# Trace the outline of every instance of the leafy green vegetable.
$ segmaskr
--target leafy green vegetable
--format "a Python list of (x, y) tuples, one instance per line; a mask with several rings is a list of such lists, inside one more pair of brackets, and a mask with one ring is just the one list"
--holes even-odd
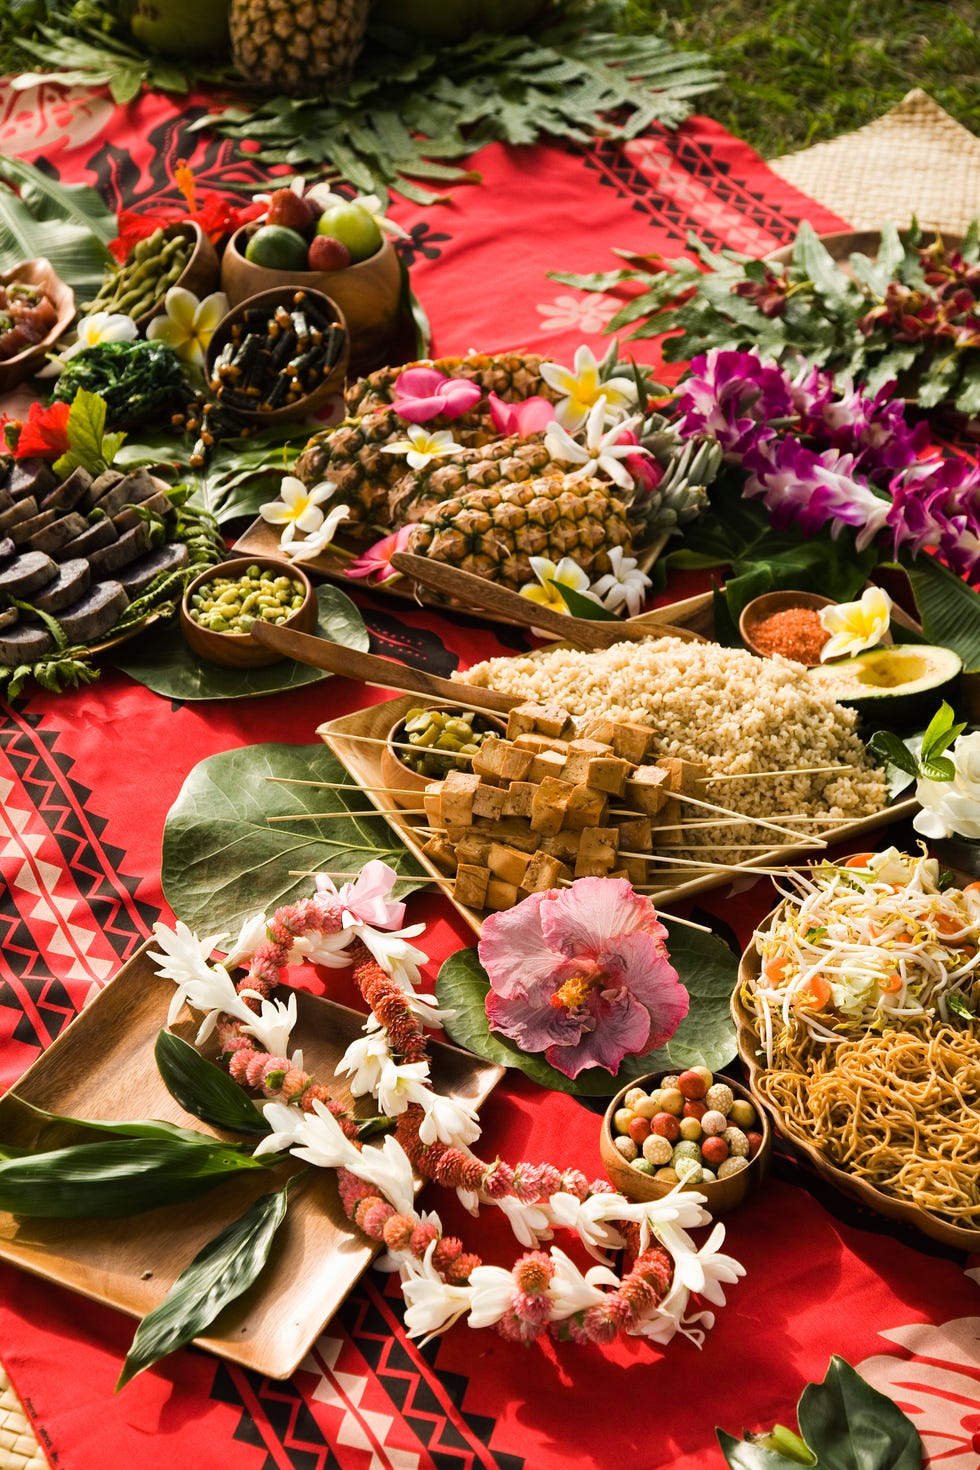
[(104, 402), (109, 426), (127, 428), (165, 414), (167, 419), (187, 402), (192, 393), (179, 358), (164, 342), (137, 339), (131, 342), (105, 342), (83, 349), (69, 359), (53, 390), (52, 400), (73, 403), (80, 391), (98, 394)]
[[(151, 632), (112, 658), (115, 666), (162, 697), (185, 701), (252, 698), (304, 687), (331, 677), (327, 672), (288, 660), (257, 668), (229, 669), (210, 664), (197, 657), (172, 625)], [(318, 613), (317, 634), (334, 643), (367, 652), (371, 639), (355, 604), (338, 589), (324, 584), (317, 589)]]
[(164, 1301), (140, 1323), (116, 1386), (117, 1391), (140, 1372), (192, 1340), (214, 1321), (223, 1308), (237, 1299), (256, 1281), (268, 1259), (275, 1236), (286, 1215), (289, 1183), (282, 1190), (261, 1196), (246, 1212), (206, 1245), (177, 1279)]
[(446, 1025), (448, 1035), (458, 1044), (490, 1062), (517, 1068), (544, 1087), (573, 1095), (596, 1097), (611, 1096), (630, 1080), (652, 1071), (705, 1065), (715, 1072), (732, 1059), (737, 1049), (728, 1005), (737, 974), (737, 961), (722, 940), (676, 925), (667, 924), (670, 957), (692, 999), (689, 1013), (667, 1045), (642, 1056), (627, 1056), (615, 1076), (598, 1067), (589, 1068), (573, 1080), (548, 1064), (542, 1054), (524, 1054), (516, 1044), (489, 1029), (484, 1007), (490, 983), (474, 948), (451, 955), (440, 968), (435, 991), (440, 1005), (456, 1010)]
[(108, 468), (125, 437), (124, 433), (106, 435), (106, 401), (98, 394), (79, 388), (72, 399), (67, 420), (68, 451), (57, 459), (53, 466), (54, 472), (64, 480), (79, 466), (95, 476)]
[(60, 184), (29, 163), (0, 154), (0, 247), (0, 271), (9, 269), (27, 259), (47, 258), (59, 277), (79, 295), (95, 294), (111, 256), (105, 246), (118, 233), (115, 215), (108, 211), (98, 193), (89, 186)]
[(785, 1470), (802, 1462), (826, 1470), (921, 1470), (924, 1454), (921, 1439), (913, 1423), (891, 1399), (871, 1387), (845, 1360), (833, 1355), (823, 1383), (806, 1385), (798, 1406), (800, 1437), (780, 1426), (774, 1432), (741, 1440), (720, 1429), (715, 1430), (727, 1463), (735, 1470)]
[(210, 1125), (227, 1131), (248, 1134), (266, 1134), (270, 1129), (260, 1111), (244, 1090), (229, 1077), (228, 1073), (200, 1055), (195, 1048), (169, 1031), (160, 1030), (154, 1050), (154, 1054), (160, 1074), (168, 1091), (185, 1110)]
[[(311, 892), (311, 877), (290, 877), (290, 871), (356, 873), (373, 857), (386, 861), (407, 880), (402, 893), (430, 881), (382, 818), (377, 817), (360, 790), (321, 790), (315, 783), (322, 781), (354, 786), (349, 774), (325, 747), (264, 744), (224, 752), (203, 760), (191, 771), (167, 817), (163, 838), (162, 880), (164, 893), (175, 914), (195, 930), (237, 929), (243, 914), (272, 910)], [(309, 817), (314, 811), (342, 814), (322, 821)], [(269, 816), (292, 819), (270, 825)], [(312, 785), (288, 784), (304, 780)]]

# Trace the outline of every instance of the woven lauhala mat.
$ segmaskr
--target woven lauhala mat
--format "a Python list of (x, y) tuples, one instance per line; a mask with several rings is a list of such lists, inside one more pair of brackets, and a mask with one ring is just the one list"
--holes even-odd
[(923, 226), (962, 233), (980, 210), (980, 139), (952, 118), (922, 90), (914, 89), (893, 109), (861, 129), (794, 154), (771, 160), (769, 167), (781, 177), (850, 222), (856, 230), (875, 230), (886, 219), (907, 227), (914, 215)]

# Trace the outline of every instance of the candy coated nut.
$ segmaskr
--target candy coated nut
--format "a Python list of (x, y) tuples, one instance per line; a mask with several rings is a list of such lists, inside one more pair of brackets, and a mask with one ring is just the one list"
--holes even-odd
[(636, 1105), (641, 1099), (645, 1099), (646, 1095), (642, 1088), (638, 1087), (633, 1087), (625, 1094), (622, 1106), (635, 1109)]
[(618, 1152), (627, 1162), (631, 1162), (637, 1158), (639, 1152), (637, 1144), (633, 1140), (627, 1136), (621, 1135), (614, 1140), (614, 1145)]
[(703, 1098), (707, 1089), (707, 1085), (703, 1076), (692, 1068), (680, 1074), (678, 1085), (685, 1099), (694, 1100)]
[(679, 1081), (679, 1074), (668, 1074), (662, 1078), (659, 1085), (661, 1089), (676, 1089)]
[(748, 1165), (748, 1161), (740, 1157), (729, 1157), (718, 1167), (717, 1174), (718, 1179), (724, 1179), (745, 1169)]
[(654, 1112), (660, 1111), (660, 1093), (661, 1089), (658, 1087), (656, 1088), (651, 1088), (648, 1095)]
[(734, 1101), (734, 1095), (730, 1087), (722, 1083), (717, 1083), (709, 1087), (705, 1095), (705, 1101), (709, 1111), (716, 1110), (728, 1116)]
[(652, 1166), (644, 1157), (638, 1157), (631, 1162), (629, 1167), (640, 1173), (647, 1175), (652, 1175), (654, 1171)]
[(692, 1158), (682, 1157), (675, 1162), (674, 1168), (679, 1178), (684, 1182), (695, 1184), (701, 1182), (703, 1176), (701, 1164)]
[(681, 1137), (686, 1140), (697, 1142), (702, 1138), (703, 1134), (700, 1122), (697, 1118), (689, 1117), (683, 1117), (680, 1121), (679, 1125)]
[(712, 1169), (702, 1164), (702, 1182), (707, 1183), (713, 1182), (716, 1180), (717, 1176)]
[(678, 1088), (662, 1088), (660, 1092), (660, 1111), (668, 1113), (677, 1117), (681, 1115), (684, 1103), (684, 1096)]
[(700, 1120), (708, 1109), (706, 1104), (703, 1100), (697, 1099), (691, 1099), (685, 1101), (681, 1115), (685, 1118)]
[(633, 1106), (633, 1110), (638, 1116), (650, 1119), (660, 1110), (658, 1099), (643, 1095)]
[(728, 1158), (730, 1153), (729, 1146), (722, 1137), (716, 1135), (704, 1139), (702, 1146), (702, 1156), (709, 1166), (717, 1168)]
[(651, 1165), (660, 1166), (668, 1164), (672, 1156), (672, 1147), (668, 1139), (652, 1133), (644, 1141), (642, 1147), (643, 1156)]
[(742, 1129), (730, 1126), (722, 1136), (727, 1145), (731, 1154), (736, 1156), (749, 1157), (749, 1145), (747, 1136)]
[(646, 1118), (635, 1116), (630, 1121), (627, 1132), (630, 1138), (636, 1145), (641, 1145), (651, 1131), (651, 1122)]
[(675, 1170), (671, 1167), (664, 1167), (656, 1170), (653, 1176), (657, 1180), (673, 1184), (679, 1182), (679, 1176)]
[(705, 1090), (713, 1084), (714, 1078), (711, 1070), (702, 1066), (689, 1069), (691, 1071), (702, 1077), (705, 1083)]
[(672, 1143), (676, 1142), (680, 1136), (680, 1125), (678, 1119), (670, 1113), (660, 1112), (650, 1122), (650, 1130), (655, 1133), (667, 1139)]
[(613, 1119), (613, 1128), (616, 1133), (624, 1134), (628, 1133), (629, 1125), (635, 1115), (632, 1109), (628, 1108), (618, 1108), (614, 1114)]
[(695, 1141), (682, 1139), (673, 1146), (673, 1157), (676, 1167), (676, 1159), (685, 1157), (694, 1159), (700, 1162), (701, 1154), (701, 1150)]
[(707, 1135), (722, 1135), (728, 1126), (728, 1119), (723, 1113), (717, 1110), (708, 1110), (700, 1120), (703, 1132)]
[(763, 1141), (763, 1136), (761, 1132), (750, 1130), (746, 1135), (748, 1146), (748, 1157), (751, 1159), (755, 1157), (762, 1145)]
[(728, 1115), (731, 1123), (745, 1130), (754, 1126), (757, 1121), (756, 1110), (748, 1100), (736, 1098)]

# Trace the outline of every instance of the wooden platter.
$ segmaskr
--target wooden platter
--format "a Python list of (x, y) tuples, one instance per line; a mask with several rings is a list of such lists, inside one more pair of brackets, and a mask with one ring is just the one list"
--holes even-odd
[[(164, 1088), (153, 1059), (153, 1048), (173, 994), (172, 982), (162, 979), (148, 956), (149, 944), (140, 950), (0, 1101), (0, 1136), (6, 1143), (31, 1145), (38, 1125), (16, 1099), (65, 1115), (116, 1121), (157, 1118), (213, 1132), (186, 1114)], [(202, 1247), (287, 1172), (281, 1169), (227, 1181), (193, 1203), (154, 1210), (125, 1219), (71, 1221), (24, 1219), (0, 1212), (0, 1259), (139, 1318), (160, 1304), (178, 1275)], [(296, 1192), (265, 1271), (248, 1293), (224, 1312), (197, 1345), (272, 1378), (288, 1378), (375, 1255), (378, 1248), (352, 1227), (342, 1211), (333, 1172), (314, 1170)], [(329, 1082), (333, 1097), (353, 1107), (346, 1085), (332, 1073), (348, 1044), (361, 1033), (365, 1015), (297, 990), (298, 1021), (294, 1034), (309, 1071)], [(431, 1043), (433, 1080), (440, 1091), (480, 1107), (504, 1071), (448, 1045)], [(192, 1041), (197, 1023), (189, 1020), (173, 1029)]]
[[(810, 1139), (803, 1135), (785, 1113), (762, 1094), (758, 1085), (765, 1068), (765, 1057), (760, 1053), (758, 1035), (750, 1011), (743, 998), (743, 989), (756, 980), (761, 972), (761, 959), (752, 941), (742, 955), (737, 985), (731, 1000), (731, 1011), (735, 1025), (739, 1056), (748, 1070), (750, 1087), (756, 1104), (770, 1115), (781, 1135), (812, 1164), (818, 1174), (841, 1192), (884, 1217), (910, 1224), (931, 1238), (963, 1251), (974, 1252), (980, 1249), (980, 1230), (959, 1226), (911, 1202), (883, 1192), (864, 1180), (835, 1165)], [(777, 906), (759, 928), (769, 927), (779, 912), (781, 906)]]

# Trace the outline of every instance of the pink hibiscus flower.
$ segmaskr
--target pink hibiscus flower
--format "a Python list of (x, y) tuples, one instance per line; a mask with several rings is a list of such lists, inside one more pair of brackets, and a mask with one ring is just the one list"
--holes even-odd
[(482, 395), (481, 387), (470, 379), (448, 377), (435, 368), (427, 367), (407, 368), (396, 380), (393, 407), (398, 416), (407, 422), (424, 424), (437, 417), (452, 419), (459, 417), (474, 407)]
[(541, 395), (535, 395), (516, 403), (506, 402), (491, 391), (488, 396), (493, 423), (498, 432), (503, 436), (517, 435), (525, 437), (546, 428), (555, 418), (555, 405)]
[(492, 985), (484, 1006), (491, 1028), (512, 1039), (526, 1052), (543, 1052), (549, 1064), (573, 1079), (585, 1068), (599, 1065), (615, 1075), (625, 1055), (642, 1054), (667, 1042), (687, 1013), (690, 999), (670, 961), (664, 942), (666, 935), (651, 900), (636, 894), (625, 879), (581, 878), (567, 888), (532, 895), (511, 909), (487, 917), (477, 952)]
[(405, 550), (411, 533), (415, 528), (414, 523), (403, 527), (372, 544), (363, 554), (344, 569), (344, 575), (349, 578), (373, 580), (377, 585), (400, 575), (391, 564), (391, 558), (394, 553)]

